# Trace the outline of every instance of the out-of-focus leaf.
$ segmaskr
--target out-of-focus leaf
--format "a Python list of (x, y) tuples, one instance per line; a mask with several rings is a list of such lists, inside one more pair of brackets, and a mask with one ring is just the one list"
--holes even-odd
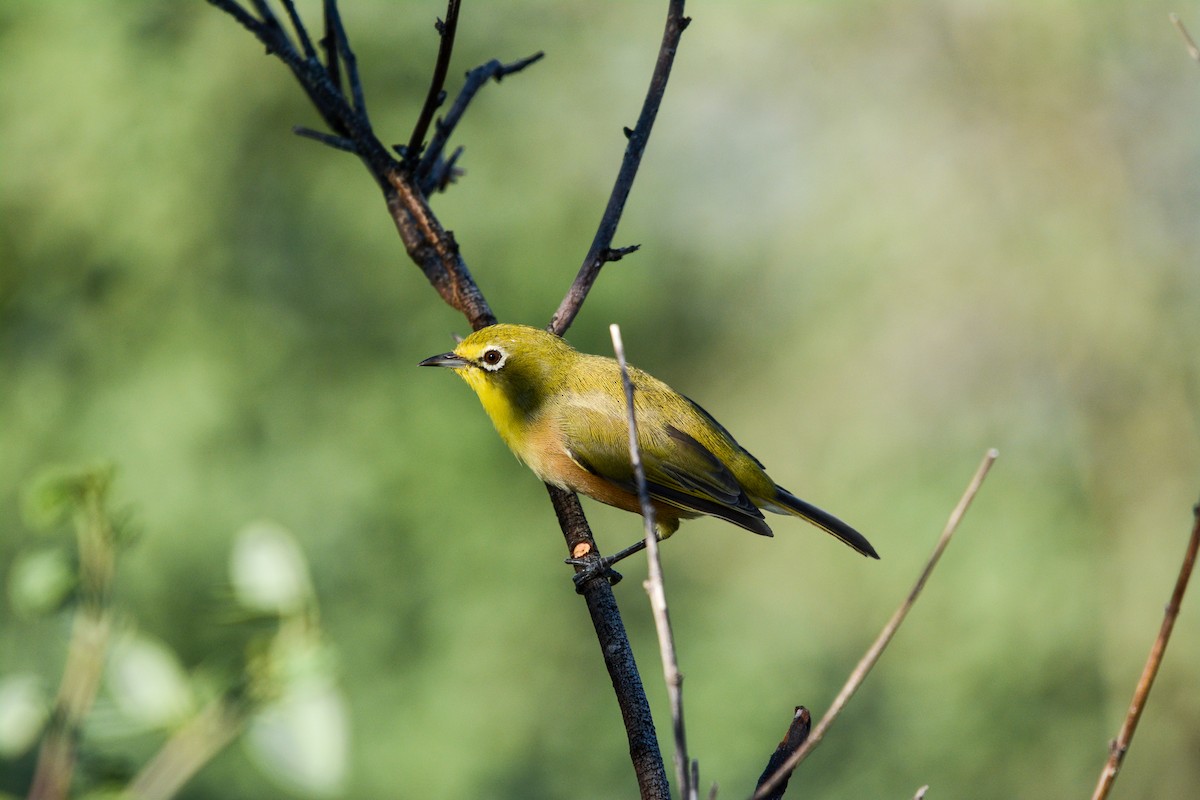
[(236, 598), (246, 608), (283, 615), (294, 613), (304, 608), (313, 593), (306, 559), (291, 533), (280, 525), (270, 522), (258, 522), (245, 527), (237, 536), (231, 556), (231, 580)]
[(186, 675), (175, 653), (161, 643), (138, 633), (123, 638), (114, 645), (106, 673), (108, 687), (118, 708), (130, 719), (151, 727), (168, 726), (186, 717), (194, 707), (194, 697)]
[(77, 583), (76, 573), (66, 554), (58, 548), (47, 548), (21, 553), (11, 566), (8, 590), (10, 603), (16, 612), (26, 618), (53, 612), (60, 609)]
[(10, 759), (25, 753), (38, 738), (47, 717), (48, 705), (41, 684), (36, 676), (25, 674), (17, 674), (0, 679), (0, 755)]
[(268, 705), (252, 719), (246, 738), (247, 747), (253, 759), (270, 776), (284, 786), (311, 795), (326, 796), (338, 791), (344, 782), (349, 744), (349, 728), (344, 698), (331, 682), (314, 677), (293, 683), (277, 701)]

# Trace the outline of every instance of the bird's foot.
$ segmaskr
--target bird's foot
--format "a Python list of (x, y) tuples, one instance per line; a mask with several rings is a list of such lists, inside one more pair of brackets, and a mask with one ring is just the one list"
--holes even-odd
[[(641, 539), (612, 555), (597, 559), (589, 556), (567, 558), (564, 562), (581, 568), (573, 577), (577, 590), (589, 581), (603, 574), (609, 581), (611, 585), (615, 585), (623, 578), (621, 574), (612, 569), (612, 565), (645, 549), (647, 544), (645, 539)], [(656, 540), (662, 542), (661, 536)]]
[(615, 585), (623, 579), (622, 575), (611, 568), (611, 564), (616, 562), (613, 557), (583, 557), (575, 558), (566, 558), (564, 563), (581, 568), (573, 576), (573, 581), (576, 587), (577, 591), (581, 592), (584, 585), (596, 578), (602, 577), (608, 581), (610, 585)]

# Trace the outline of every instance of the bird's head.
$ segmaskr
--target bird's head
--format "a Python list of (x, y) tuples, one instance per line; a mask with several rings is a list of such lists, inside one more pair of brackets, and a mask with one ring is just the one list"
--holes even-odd
[(488, 413), (495, 419), (497, 414), (532, 413), (548, 395), (556, 391), (562, 376), (579, 354), (561, 338), (542, 329), (516, 324), (497, 324), (476, 331), (461, 341), (453, 351), (431, 357), (420, 362), (420, 366), (435, 366), (453, 368), (476, 392)]

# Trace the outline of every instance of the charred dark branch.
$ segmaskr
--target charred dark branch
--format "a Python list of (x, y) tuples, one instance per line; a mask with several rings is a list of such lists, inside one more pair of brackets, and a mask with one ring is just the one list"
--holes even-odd
[[(758, 781), (756, 789), (760, 789), (766, 783), (771, 780), (779, 770), (804, 743), (807, 739), (811, 728), (811, 715), (804, 706), (797, 706), (788, 729), (772, 755)], [(785, 794), (792, 771), (784, 771), (776, 783), (775, 787), (762, 796), (766, 800), (780, 800)]]
[[(437, 165), (452, 133), (460, 121), (470, 103), (481, 88), (490, 80), (500, 81), (506, 76), (519, 72), (544, 57), (544, 53), (540, 52), (506, 65), (495, 59), (468, 72), (463, 86), (445, 117), (436, 121), (435, 132), (414, 173), (423, 190), (428, 194), (438, 185), (432, 177), (437, 170)], [(406, 153), (407, 158), (412, 146), (411, 141)]]
[(440, 38), (439, 48), (431, 84), (421, 111), (403, 155), (405, 169), (411, 171), (417, 166), (423, 144), (435, 111), (445, 100), (444, 84), (448, 70), (456, 33), (460, 4), (460, 0), (449, 0), (445, 21), (438, 20), (436, 27)]
[(631, 132), (626, 128), (627, 146), (610, 198), (591, 246), (575, 279), (548, 326), (548, 330), (561, 336), (569, 328), (603, 266), (609, 259), (604, 256), (609, 250), (648, 141), (650, 133), (665, 91), (679, 41), (690, 20), (684, 13), (684, 0), (671, 0), (662, 42), (650, 85), (637, 124)]

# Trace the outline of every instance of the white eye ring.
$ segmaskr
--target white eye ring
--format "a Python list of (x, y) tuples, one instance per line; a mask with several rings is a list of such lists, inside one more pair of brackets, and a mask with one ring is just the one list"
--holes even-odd
[(478, 361), (480, 367), (489, 372), (495, 372), (501, 369), (505, 364), (509, 354), (502, 348), (497, 346), (489, 346), (481, 355)]

